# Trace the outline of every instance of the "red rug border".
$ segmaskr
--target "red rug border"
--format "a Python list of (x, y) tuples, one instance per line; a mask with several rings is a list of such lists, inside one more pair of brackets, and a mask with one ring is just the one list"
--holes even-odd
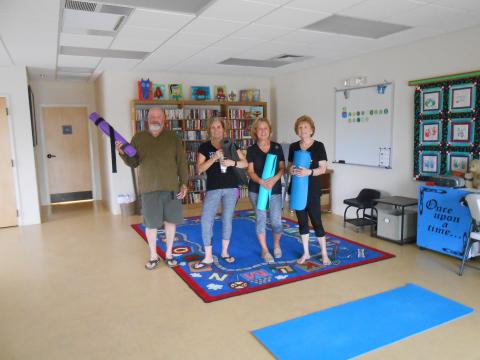
[[(294, 278), (286, 279), (271, 283), (262, 285), (252, 288), (241, 289), (234, 293), (223, 294), (216, 296), (212, 296), (206, 292), (180, 267), (172, 268), (203, 301), (207, 303), (237, 296), (279, 286), (290, 283), (331, 273), (380, 261), (395, 257), (395, 255), (343, 237), (328, 232), (326, 233), (333, 236), (356, 245), (364, 247), (382, 254), (382, 257), (367, 260), (356, 263), (338, 267), (314, 273), (301, 275)], [(143, 238), (145, 242), (147, 241), (146, 237), (140, 228), (139, 224), (131, 224), (131, 227)], [(157, 253), (165, 260), (165, 253), (161, 248), (157, 246)], [(281, 218), (298, 224), (298, 222), (286, 217)], [(191, 219), (200, 218), (200, 216), (191, 216), (184, 219)], [(237, 213), (250, 210), (239, 210), (234, 213)]]

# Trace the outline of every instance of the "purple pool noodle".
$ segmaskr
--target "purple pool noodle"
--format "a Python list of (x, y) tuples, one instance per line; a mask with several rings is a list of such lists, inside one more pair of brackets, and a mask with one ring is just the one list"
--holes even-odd
[[(89, 115), (89, 119), (102, 131), (105, 135), (110, 136), (110, 126), (107, 121), (102, 118), (98, 113), (94, 112)], [(136, 156), (136, 149), (125, 140), (118, 132), (114, 130), (114, 135), (115, 141), (120, 141), (123, 145), (122, 150), (130, 157)], [(101, 119), (98, 123), (96, 122)]]

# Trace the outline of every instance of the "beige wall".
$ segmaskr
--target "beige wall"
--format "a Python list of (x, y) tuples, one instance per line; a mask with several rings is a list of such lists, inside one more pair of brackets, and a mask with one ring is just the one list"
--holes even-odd
[(394, 94), (392, 166), (391, 170), (352, 165), (328, 164), (334, 171), (332, 183), (333, 195), (333, 213), (342, 214), (344, 209), (343, 199), (356, 196), (361, 188), (369, 187), (378, 189), (386, 194), (416, 197), (418, 182), (413, 181), (413, 169), (414, 103), (413, 99), (414, 89), (407, 84), (409, 80), (453, 73), (479, 70), (480, 47), (473, 45), (478, 42), (480, 28), (476, 27), (459, 32), (426, 39), (409, 45), (376, 52), (333, 64), (274, 78), (272, 86), (275, 94), (275, 108), (278, 130), (282, 141), (289, 142), (298, 140), (292, 129), (295, 119), (302, 114), (310, 114), (316, 122), (317, 128), (315, 138), (324, 142), (330, 160), (334, 158), (334, 88), (343, 87), (343, 80), (352, 76), (367, 76), (369, 85), (385, 81), (394, 81)]

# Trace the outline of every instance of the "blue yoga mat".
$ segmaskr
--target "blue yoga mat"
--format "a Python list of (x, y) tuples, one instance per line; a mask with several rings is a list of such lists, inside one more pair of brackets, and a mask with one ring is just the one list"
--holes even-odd
[[(309, 178), (306, 176), (302, 177), (294, 176), (292, 178), (292, 183), (290, 199), (290, 208), (294, 210), (303, 210), (306, 208), (308, 191), (308, 184)], [(311, 157), (310, 152), (302, 150), (294, 151), (293, 165), (296, 167), (310, 168)]]
[[(261, 178), (265, 180), (274, 176), (275, 172), (277, 159), (277, 155), (271, 154), (267, 154), (267, 155)], [(272, 189), (268, 190), (262, 186), (260, 186), (258, 199), (257, 204), (257, 209), (262, 210), (266, 210), (268, 201), (271, 197)]]
[(402, 287), (291, 320), (252, 332), (276, 358), (283, 359), (349, 359), (401, 340), (471, 313), (473, 309), (413, 284), (408, 284)]

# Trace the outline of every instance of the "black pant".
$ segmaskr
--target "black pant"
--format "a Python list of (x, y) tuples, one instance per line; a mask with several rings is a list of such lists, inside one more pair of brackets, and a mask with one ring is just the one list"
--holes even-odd
[(325, 236), (325, 232), (322, 224), (321, 217), (320, 198), (320, 194), (312, 195), (308, 194), (306, 209), (300, 211), (296, 209), (296, 215), (298, 220), (299, 226), (299, 231), (300, 235), (304, 235), (309, 234), (309, 226), (308, 219), (309, 217), (317, 237), (321, 237)]

